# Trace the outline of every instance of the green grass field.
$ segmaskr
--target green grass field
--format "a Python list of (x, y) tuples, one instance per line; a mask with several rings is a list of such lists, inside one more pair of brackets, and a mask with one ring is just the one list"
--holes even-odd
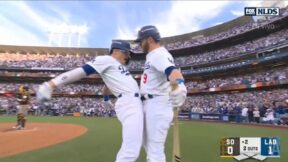
[[(41, 122), (68, 123), (82, 125), (88, 128), (88, 132), (84, 135), (70, 141), (33, 151), (6, 158), (0, 158), (0, 162), (114, 162), (116, 154), (121, 145), (121, 126), (117, 119), (105, 118), (91, 118), (59, 117), (30, 117), (28, 122)], [(288, 162), (288, 131), (286, 130), (238, 125), (233, 125), (217, 123), (191, 122), (191, 121), (180, 123), (181, 149), (182, 162), (237, 162), (233, 159), (224, 159), (219, 156), (220, 152), (219, 141), (221, 137), (237, 137), (241, 136), (248, 137), (275, 136), (280, 137), (281, 143), (281, 158), (270, 158), (264, 161), (267, 162)], [(172, 142), (172, 133), (171, 129), (167, 140), (166, 147), (167, 162), (171, 162)], [(15, 117), (8, 117), (0, 116), (0, 123), (15, 121)], [(145, 162), (145, 154), (143, 150), (138, 162)], [(257, 160), (245, 160), (245, 162), (253, 162)], [(0, 148), (1, 146), (1, 138), (0, 140)]]

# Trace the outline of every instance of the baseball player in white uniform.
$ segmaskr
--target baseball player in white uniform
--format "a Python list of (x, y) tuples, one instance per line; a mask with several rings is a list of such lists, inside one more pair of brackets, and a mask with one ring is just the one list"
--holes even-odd
[[(64, 73), (49, 81), (42, 84), (39, 88), (37, 94), (37, 99), (40, 101), (46, 100), (51, 98), (52, 92), (54, 88), (77, 81), (91, 74), (98, 73), (100, 74), (104, 82), (111, 92), (114, 95), (118, 98), (115, 104), (115, 109), (117, 117), (122, 125), (122, 145), (116, 157), (116, 162), (135, 162), (137, 159), (141, 150), (143, 134), (143, 110), (139, 87), (137, 83), (124, 65), (128, 63), (130, 58), (130, 44), (121, 40), (116, 40), (112, 42), (110, 53), (110, 56), (107, 55), (103, 56), (98, 56), (92, 61), (87, 63), (83, 66)], [(109, 100), (105, 95), (105, 101)]]
[[(138, 33), (138, 36), (135, 42), (139, 43), (144, 53), (147, 53), (143, 74), (141, 78), (140, 89), (143, 101), (144, 115), (144, 131), (143, 144), (147, 154), (147, 162), (166, 162), (166, 159), (164, 151), (165, 142), (170, 124), (173, 118), (173, 108), (177, 108), (184, 103), (187, 95), (187, 90), (184, 84), (184, 78), (180, 71), (175, 66), (172, 55), (163, 47), (161, 47), (159, 43), (161, 38), (156, 26), (143, 26)], [(175, 87), (172, 92), (172, 87)]]

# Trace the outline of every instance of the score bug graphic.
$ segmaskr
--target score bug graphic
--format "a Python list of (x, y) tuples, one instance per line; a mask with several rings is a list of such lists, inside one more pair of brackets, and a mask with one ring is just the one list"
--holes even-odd
[(234, 158), (239, 161), (246, 159), (251, 158), (262, 161), (269, 157), (280, 157), (280, 139), (277, 137), (230, 137), (226, 138), (222, 138), (220, 141), (220, 156), (223, 158)]
[(235, 137), (232, 137), (228, 138), (222, 138), (220, 142), (220, 153), (221, 157), (227, 158), (236, 156), (240, 154), (240, 149), (238, 149), (240, 145), (239, 146), (240, 142), (239, 144), (239, 138)]
[(261, 150), (261, 154), (271, 157), (280, 157), (280, 139), (278, 138), (271, 138), (273, 139), (266, 137), (267, 138), (263, 137), (265, 138), (261, 138), (261, 146), (262, 146)]
[(260, 147), (261, 141), (258, 139), (260, 138), (240, 138), (240, 154), (255, 153), (260, 153), (261, 145)]

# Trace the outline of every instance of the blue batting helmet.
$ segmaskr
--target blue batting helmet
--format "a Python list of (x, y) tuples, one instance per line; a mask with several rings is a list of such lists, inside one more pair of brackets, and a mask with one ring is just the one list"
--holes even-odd
[(126, 61), (125, 64), (128, 65), (131, 57), (131, 53), (132, 55), (133, 53), (131, 50), (130, 42), (129, 44), (128, 42), (121, 40), (113, 40), (111, 45), (110, 52), (108, 53), (112, 54), (113, 50), (114, 49), (118, 49), (126, 52), (130, 52), (130, 53), (129, 57), (124, 61)]
[(140, 42), (144, 39), (150, 36), (153, 38), (154, 38), (154, 40), (158, 42), (159, 40), (160, 42), (161, 38), (160, 34), (158, 30), (155, 26), (151, 25), (147, 25), (149, 26), (145, 26), (141, 28), (138, 32), (138, 35), (136, 40), (134, 41), (136, 42)]
[(127, 42), (122, 40), (113, 40), (111, 46), (110, 51), (109, 53), (111, 54), (113, 50), (113, 49), (117, 49), (125, 51), (130, 51), (128, 52), (132, 53), (130, 45), (131, 44)]

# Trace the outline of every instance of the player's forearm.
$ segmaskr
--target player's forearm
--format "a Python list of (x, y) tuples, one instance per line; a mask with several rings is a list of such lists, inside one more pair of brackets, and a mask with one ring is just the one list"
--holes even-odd
[(174, 69), (169, 76), (169, 78), (171, 85), (179, 84), (179, 80), (183, 80), (184, 83), (184, 78), (181, 72), (179, 71), (181, 70), (175, 69)]
[(112, 95), (111, 91), (108, 89), (106, 85), (105, 84), (102, 90), (103, 97), (104, 96)]
[(79, 80), (80, 80), (86, 76), (86, 74), (84, 70), (82, 69), (84, 68), (76, 68), (76, 69), (66, 72), (62, 74), (61, 74), (53, 79), (52, 79), (48, 82), (49, 86), (53, 88), (53, 89), (60, 86), (71, 83), (75, 82)]

